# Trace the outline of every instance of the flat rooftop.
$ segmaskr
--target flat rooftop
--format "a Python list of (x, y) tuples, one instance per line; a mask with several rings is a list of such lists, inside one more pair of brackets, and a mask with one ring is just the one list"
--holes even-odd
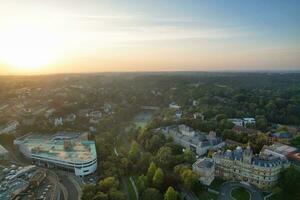
[(57, 135), (52, 136), (36, 135), (29, 135), (20, 139), (20, 140), (25, 147), (33, 154), (47, 158), (62, 160), (69, 162), (83, 162), (91, 160), (96, 158), (96, 152), (95, 141), (81, 140), (77, 138), (71, 138), (67, 137), (65, 138), (61, 137), (57, 137)]

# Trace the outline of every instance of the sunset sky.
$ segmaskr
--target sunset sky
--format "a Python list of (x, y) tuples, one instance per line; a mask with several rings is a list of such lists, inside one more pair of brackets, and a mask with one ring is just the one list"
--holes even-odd
[(282, 0), (278, 1), (256, 0), (247, 1), (235, 0), (204, 1), (196, 0), (106, 0), (0, 0), (0, 74), (28, 74), (93, 72), (112, 71), (183, 71), (196, 70), (203, 71), (244, 70), (300, 70), (300, 0)]

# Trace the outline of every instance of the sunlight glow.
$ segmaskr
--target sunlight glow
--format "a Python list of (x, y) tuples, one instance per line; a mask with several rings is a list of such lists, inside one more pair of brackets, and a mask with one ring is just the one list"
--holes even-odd
[(0, 41), (1, 45), (0, 50), (0, 58), (1, 62), (5, 64), (10, 66), (11, 70), (22, 73), (25, 72), (33, 72), (37, 70), (41, 70), (45, 66), (51, 64), (57, 56), (57, 52), (56, 52), (59, 43), (59, 39), (55, 33), (50, 29), (41, 24), (37, 23), (30, 22), (22, 20), (15, 21), (11, 21), (5, 23), (7, 24), (1, 26), (0, 31)]

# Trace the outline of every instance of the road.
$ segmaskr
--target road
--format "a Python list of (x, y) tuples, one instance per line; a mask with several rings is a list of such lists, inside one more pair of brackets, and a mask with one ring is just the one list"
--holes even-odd
[(263, 198), (261, 192), (257, 189), (250, 185), (246, 185), (238, 182), (226, 182), (221, 186), (219, 195), (218, 200), (233, 200), (233, 198), (231, 196), (231, 192), (234, 188), (239, 187), (245, 188), (250, 194), (251, 198), (251, 200), (263, 200)]
[(60, 181), (66, 189), (68, 193), (68, 199), (73, 200), (77, 200), (79, 196), (79, 194), (74, 184), (70, 180), (67, 175), (61, 175), (60, 176), (59, 175)]
[(179, 189), (181, 193), (181, 197), (185, 200), (198, 200), (198, 197), (191, 191), (185, 189), (181, 186), (179, 186)]

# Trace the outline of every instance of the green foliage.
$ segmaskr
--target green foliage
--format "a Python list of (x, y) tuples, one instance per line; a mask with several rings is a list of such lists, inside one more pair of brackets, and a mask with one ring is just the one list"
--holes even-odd
[(197, 184), (198, 180), (198, 175), (195, 173), (190, 169), (186, 166), (182, 165), (178, 165), (174, 167), (174, 173), (178, 175), (179, 176), (182, 183), (187, 189), (191, 189)]
[(172, 149), (169, 147), (164, 146), (160, 148), (155, 157), (155, 159), (158, 165), (159, 166), (164, 169), (170, 169), (174, 161), (174, 158), (172, 154)]
[(141, 175), (140, 177), (139, 175), (137, 182), (137, 186), (139, 193), (141, 193), (147, 188), (149, 184), (147, 176), (143, 175)]
[(91, 199), (94, 200), (109, 200), (109, 199), (108, 195), (102, 192), (97, 192), (96, 195)]
[(300, 185), (300, 172), (294, 168), (292, 167), (290, 167), (282, 173), (282, 175), (279, 181), (279, 185), (282, 189), (282, 192), (279, 194), (280, 198), (281, 199), (298, 200), (300, 196), (300, 189), (299, 191)]
[(168, 187), (168, 188), (164, 196), (164, 200), (177, 200), (179, 199), (179, 195), (177, 191), (175, 191), (173, 187)]
[(257, 116), (256, 119), (256, 126), (259, 130), (263, 130), (263, 131), (267, 130), (268, 124), (267, 120), (265, 116)]
[(224, 114), (217, 114), (219, 115), (215, 115), (217, 116), (215, 117), (218, 122), (220, 122), (222, 120), (227, 119), (227, 116)]
[(186, 162), (190, 164), (193, 164), (196, 160), (196, 156), (192, 151), (187, 149), (187, 151), (186, 149), (183, 155), (183, 157), (185, 161)]
[(300, 148), (300, 136), (299, 136), (295, 137), (295, 138), (291, 140), (291, 145), (295, 146), (296, 147)]
[(129, 152), (129, 156), (130, 160), (134, 161), (138, 161), (136, 160), (138, 159), (140, 155), (140, 151), (138, 145), (139, 144), (135, 141), (134, 140), (131, 144), (130, 150)]
[(147, 176), (148, 180), (152, 180), (154, 176), (157, 169), (157, 168), (154, 162), (151, 162), (150, 166), (149, 167), (147, 172)]
[(96, 189), (94, 185), (85, 185), (83, 188), (83, 193), (81, 197), (81, 200), (90, 200), (94, 198), (96, 191)]
[(112, 200), (126, 200), (126, 195), (122, 192), (114, 188), (110, 190), (109, 193), (109, 199)]
[(164, 181), (164, 174), (162, 170), (163, 169), (158, 168), (157, 170), (156, 168), (155, 174), (154, 174), (152, 182), (154, 187), (158, 188), (158, 189), (163, 185)]
[(143, 192), (142, 197), (141, 199), (144, 200), (163, 200), (163, 196), (162, 195), (157, 189), (153, 188), (148, 188)]
[(109, 177), (105, 178), (103, 181), (102, 179), (99, 183), (99, 186), (101, 191), (106, 192), (113, 188), (113, 189), (117, 189), (119, 186), (119, 181), (114, 177)]

